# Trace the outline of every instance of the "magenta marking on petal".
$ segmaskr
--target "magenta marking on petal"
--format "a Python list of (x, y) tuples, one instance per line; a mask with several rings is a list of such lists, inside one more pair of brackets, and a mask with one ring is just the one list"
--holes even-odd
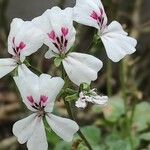
[(68, 34), (69, 30), (68, 28), (64, 27), (63, 28), (62, 26), (61, 31), (64, 37), (65, 36)]
[(32, 96), (27, 96), (27, 98), (31, 105), (32, 104), (33, 105), (34, 104), (34, 100)]
[(25, 43), (21, 41), (19, 44), (19, 45), (18, 47), (15, 43), (15, 37), (13, 37), (12, 40), (12, 48), (15, 54), (16, 54), (16, 58), (20, 56), (21, 49), (22, 51), (26, 46), (26, 44)]
[(46, 105), (48, 101), (48, 97), (43, 95), (41, 95), (40, 98), (40, 102), (41, 106), (46, 106)]
[(102, 17), (104, 13), (104, 12), (102, 8), (100, 8), (100, 13)]
[(20, 42), (19, 47), (20, 51), (21, 50), (26, 47), (26, 43), (25, 45), (24, 42)]
[(15, 46), (15, 37), (13, 37), (12, 41)]
[(98, 15), (94, 10), (90, 16), (91, 17), (95, 20), (97, 20), (99, 16)]
[(54, 31), (49, 32), (51, 33), (47, 33), (48, 37), (53, 40), (57, 39), (56, 38), (56, 35)]

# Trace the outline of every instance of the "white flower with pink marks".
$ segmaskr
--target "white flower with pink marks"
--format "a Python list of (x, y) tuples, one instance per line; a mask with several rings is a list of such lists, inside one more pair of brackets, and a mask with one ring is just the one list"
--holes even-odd
[(42, 46), (43, 42), (43, 37), (44, 39), (43, 33), (30, 22), (28, 21), (24, 21), (21, 19), (16, 18), (12, 20), (10, 32), (8, 38), (8, 51), (12, 56), (12, 58), (6, 58), (0, 59), (0, 78), (1, 78), (12, 71), (21, 63), (25, 60), (25, 57), (30, 55), (35, 52)]
[(98, 71), (102, 68), (102, 62), (98, 59), (93, 56), (86, 54), (79, 53), (73, 52), (69, 52), (70, 49), (73, 45), (75, 41), (75, 36), (76, 32), (73, 26), (73, 12), (72, 8), (67, 8), (64, 10), (62, 10), (58, 7), (54, 7), (51, 9), (46, 11), (43, 15), (32, 20), (33, 23), (42, 30), (45, 35), (45, 39), (44, 43), (49, 46), (49, 50), (48, 51), (45, 55), (46, 58), (49, 59), (53, 57), (59, 57), (62, 59), (62, 63), (65, 70), (67, 74), (71, 81), (77, 85), (79, 85), (84, 82), (89, 83), (97, 79), (97, 75)]
[(106, 52), (108, 56), (112, 61), (117, 62), (127, 55), (130, 54), (134, 53), (136, 51), (135, 46), (136, 48), (137, 41), (133, 38), (129, 37), (127, 33), (123, 30), (122, 26), (116, 21), (114, 21), (107, 26), (107, 17), (103, 6), (101, 2), (101, 0), (76, 0), (76, 5), (74, 8), (74, 20), (77, 22), (85, 25), (94, 27), (98, 29), (98, 33), (103, 43), (106, 50)]
[(13, 127), (13, 131), (14, 135), (18, 138), (19, 143), (23, 144), (27, 142), (27, 145), (28, 149), (33, 150), (47, 150), (48, 146), (45, 129), (43, 121), (44, 117), (45, 118), (51, 129), (60, 137), (64, 140), (70, 142), (68, 141), (72, 141), (74, 133), (76, 133), (77, 132), (79, 128), (76, 122), (72, 121), (72, 120), (56, 116), (51, 113), (53, 109), (54, 103), (55, 100), (57, 95), (58, 95), (64, 84), (64, 81), (59, 77), (53, 77), (53, 79), (50, 75), (44, 74), (43, 74), (39, 77), (36, 75), (30, 72), (26, 67), (27, 66), (23, 66), (26, 73), (26, 75), (22, 70), (18, 70), (19, 74), (19, 76), (18, 77), (14, 77), (14, 79), (18, 87), (22, 97), (23, 101), (29, 110), (30, 110), (34, 113), (29, 116), (15, 123)]

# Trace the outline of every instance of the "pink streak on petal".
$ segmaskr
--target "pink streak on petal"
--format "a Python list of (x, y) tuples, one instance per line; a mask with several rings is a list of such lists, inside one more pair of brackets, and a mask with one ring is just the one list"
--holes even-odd
[(90, 16), (91, 17), (95, 20), (97, 20), (99, 16), (97, 14), (94, 10)]
[(27, 98), (31, 105), (35, 104), (34, 103), (34, 100), (32, 96), (28, 96)]
[(15, 46), (15, 37), (13, 37), (12, 41)]
[(22, 42), (20, 42), (19, 47), (20, 51), (21, 50), (26, 47), (26, 46), (27, 45)]
[(100, 13), (102, 17), (104, 13), (104, 12), (102, 8), (100, 8)]
[(48, 101), (48, 97), (43, 95), (42, 94), (40, 98), (41, 106), (46, 106)]
[(62, 26), (61, 31), (64, 37), (65, 36), (68, 34), (69, 30), (68, 28), (63, 27)]
[(53, 40), (57, 39), (56, 38), (56, 35), (54, 31), (49, 32), (51, 33), (47, 33), (48, 37)]

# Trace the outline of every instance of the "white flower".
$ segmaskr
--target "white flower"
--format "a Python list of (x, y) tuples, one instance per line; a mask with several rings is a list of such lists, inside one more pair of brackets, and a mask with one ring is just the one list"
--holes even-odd
[(75, 36), (76, 32), (73, 26), (73, 12), (71, 8), (67, 8), (64, 10), (62, 10), (58, 7), (54, 7), (51, 9), (46, 11), (42, 16), (35, 18), (32, 22), (37, 26), (44, 32), (45, 36), (45, 44), (49, 46), (49, 50), (45, 55), (46, 58), (49, 59), (53, 57), (57, 57), (59, 56), (63, 57), (63, 58), (62, 62), (65, 70), (71, 81), (75, 83), (77, 85), (79, 85), (84, 82), (89, 83), (92, 81), (96, 80), (97, 76), (97, 72), (102, 68), (102, 62), (98, 59), (93, 56), (86, 54), (77, 53), (73, 52), (68, 52), (69, 50), (72, 46), (75, 40)]
[(47, 122), (53, 131), (64, 140), (69, 142), (73, 139), (73, 135), (77, 132), (79, 128), (76, 122), (72, 121), (72, 120), (56, 116), (51, 113), (53, 109), (55, 99), (58, 94), (62, 88), (64, 84), (64, 82), (61, 78), (57, 77), (53, 77), (53, 78), (49, 75), (43, 74), (39, 77), (32, 73), (28, 69), (23, 71), (18, 69), (19, 75), (18, 77), (14, 77), (14, 79), (18, 87), (22, 97), (23, 101), (29, 110), (30, 110), (34, 113), (29, 116), (15, 123), (13, 127), (13, 131), (14, 135), (18, 138), (19, 143), (23, 144), (27, 142), (27, 146), (29, 150), (48, 150), (48, 146), (45, 129), (43, 121), (44, 116), (46, 118)]
[(6, 58), (0, 59), (0, 78), (1, 78), (13, 70), (18, 66), (18, 62), (23, 62), (25, 59), (25, 57), (30, 55), (35, 52), (42, 46), (43, 42), (43, 33), (30, 22), (28, 21), (24, 21), (21, 19), (16, 18), (12, 20), (11, 26), (10, 33), (8, 37), (8, 52), (14, 57), (10, 58)]
[(136, 51), (135, 47), (137, 43), (137, 41), (133, 38), (129, 37), (127, 33), (123, 30), (122, 26), (116, 21), (114, 21), (107, 26), (107, 17), (105, 13), (104, 8), (101, 2), (101, 0), (76, 0), (76, 5), (74, 8), (74, 20), (79, 23), (97, 28), (102, 41), (106, 50), (108, 56), (112, 61), (117, 62), (127, 55), (130, 54), (134, 53)]
[(106, 96), (101, 96), (96, 93), (95, 89), (90, 90), (89, 92), (85, 91), (80, 92), (79, 97), (78, 101), (77, 99), (75, 106), (76, 104), (76, 107), (81, 108), (85, 108), (87, 106), (87, 102), (91, 102), (91, 103), (99, 105), (104, 106), (106, 105), (108, 101), (108, 97)]

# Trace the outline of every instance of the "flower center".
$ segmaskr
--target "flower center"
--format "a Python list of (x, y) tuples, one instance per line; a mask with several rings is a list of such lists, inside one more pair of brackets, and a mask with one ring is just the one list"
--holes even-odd
[(13, 50), (16, 55), (16, 57), (19, 57), (21, 52), (26, 46), (26, 44), (25, 43), (21, 41), (19, 44), (19, 46), (16, 46), (15, 41), (15, 37), (13, 37), (12, 41), (13, 45), (12, 46)]
[(100, 7), (99, 12), (97, 12), (93, 11), (90, 16), (90, 17), (96, 21), (100, 28), (101, 30), (103, 28), (104, 24), (104, 12), (102, 8), (101, 9)]
[(27, 99), (31, 106), (33, 108), (37, 110), (37, 113), (39, 117), (44, 117), (45, 113), (44, 109), (46, 106), (48, 102), (48, 97), (43, 95), (40, 96), (40, 101), (38, 103), (34, 100), (32, 96), (28, 96)]
[(63, 53), (65, 53), (68, 43), (67, 34), (68, 36), (69, 30), (69, 29), (65, 27), (62, 27), (61, 30), (61, 36), (56, 36), (58, 35), (54, 32), (56, 31), (52, 31), (49, 33), (47, 33), (48, 36), (51, 41), (55, 47), (56, 47), (60, 54)]

